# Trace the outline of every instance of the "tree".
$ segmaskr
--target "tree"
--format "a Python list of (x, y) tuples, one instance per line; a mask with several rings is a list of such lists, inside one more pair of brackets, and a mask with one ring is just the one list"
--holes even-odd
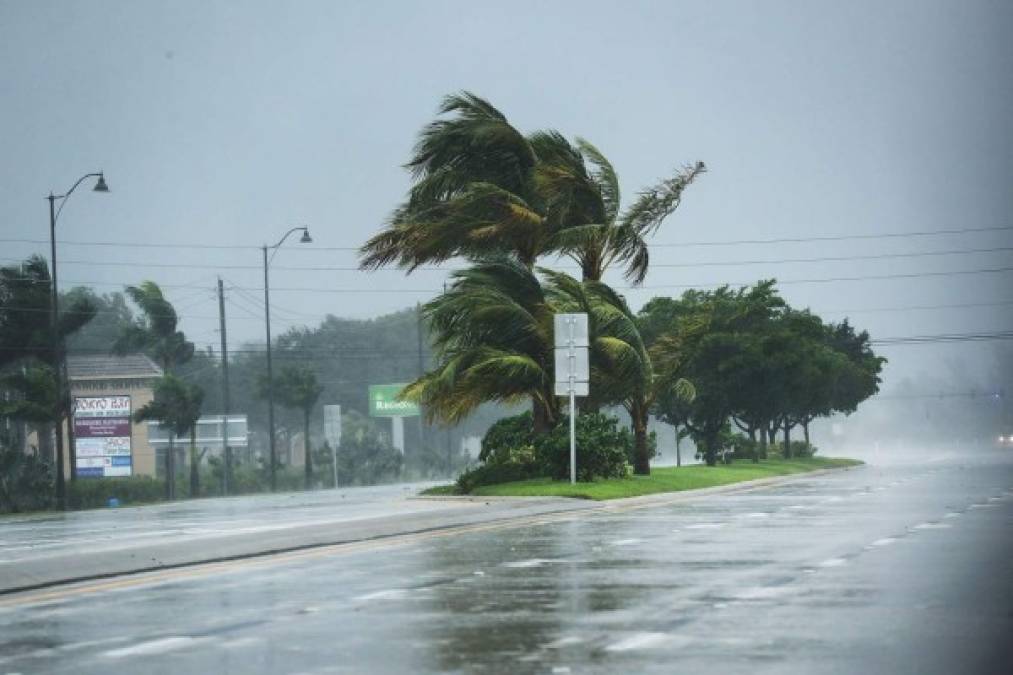
[[(196, 459), (196, 424), (200, 416), (203, 392), (198, 388), (169, 373), (164, 375), (155, 382), (153, 400), (138, 409), (133, 416), (135, 422), (155, 420), (168, 432), (169, 445), (166, 455), (166, 499), (175, 499), (175, 452), (174, 441), (177, 436), (190, 433), (191, 467)], [(196, 496), (194, 486), (191, 484), (191, 495)]]
[[(301, 411), (303, 418), (304, 444), (304, 487), (309, 490), (312, 480), (312, 466), (310, 436), (310, 415), (323, 390), (319, 384), (313, 370), (304, 366), (284, 366), (274, 378), (274, 397), (284, 407)], [(265, 398), (269, 384), (264, 376), (260, 383), (260, 390)]]
[[(88, 298), (74, 298), (63, 306), (55, 332), (57, 339), (53, 340), (51, 282), (48, 265), (41, 256), (32, 256), (19, 265), (0, 267), (0, 372), (21, 366), (32, 367), (41, 363), (47, 365), (57, 393), (51, 400), (52, 408), (47, 420), (37, 417), (34, 421), (41, 436), (49, 436), (52, 428), (56, 439), (53, 461), (57, 469), (56, 489), (59, 503), (62, 508), (64, 477), (62, 448), (64, 421), (71, 413), (69, 390), (59, 384), (64, 381), (59, 370), (64, 362), (62, 346), (67, 338), (79, 330), (95, 316), (96, 308)], [(75, 463), (71, 455), (71, 467)]]
[(141, 316), (125, 327), (113, 345), (112, 351), (117, 354), (126, 354), (140, 351), (147, 354), (160, 365), (165, 373), (173, 372), (174, 367), (189, 360), (194, 354), (194, 344), (186, 340), (184, 334), (178, 330), (178, 316), (173, 306), (164, 296), (159, 286), (151, 281), (144, 281), (138, 286), (126, 286), (126, 293), (141, 311)]
[(550, 253), (565, 253), (579, 262), (584, 280), (600, 280), (607, 266), (614, 262), (627, 263), (626, 276), (639, 284), (645, 276), (649, 257), (643, 237), (655, 230), (678, 205), (684, 188), (706, 169), (701, 161), (644, 192), (624, 215), (619, 216), (619, 185), (614, 169), (598, 148), (580, 138), (574, 146), (556, 131), (539, 131), (526, 136), (510, 124), (505, 115), (487, 101), (468, 92), (445, 97), (438, 113), (455, 117), (435, 120), (423, 129), (407, 167), (416, 179), (406, 202), (396, 209), (386, 229), (369, 240), (361, 249), (361, 268), (373, 269), (394, 263), (410, 272), (425, 263), (440, 263), (457, 256), (477, 261), (489, 255), (510, 256), (531, 270), (540, 256)]
[(438, 367), (412, 382), (401, 394), (404, 398), (421, 404), (427, 420), (456, 423), (485, 402), (494, 401), (512, 404), (530, 400), (536, 433), (544, 433), (554, 426), (558, 418), (558, 402), (553, 390), (552, 361), (552, 308), (538, 279), (523, 263), (505, 257), (477, 264), (470, 268), (453, 273), (450, 289), (423, 307), (423, 313), (432, 330)]
[(648, 476), (650, 472), (647, 426), (651, 409), (659, 395), (669, 393), (682, 400), (691, 400), (695, 394), (693, 386), (679, 375), (680, 356), (674, 348), (667, 353), (663, 368), (655, 368), (653, 360), (639, 330), (636, 318), (629, 308), (624, 298), (604, 283), (591, 281), (579, 282), (562, 273), (541, 270), (551, 281), (550, 297), (556, 312), (581, 312), (589, 315), (591, 378), (591, 407), (608, 404), (621, 404), (630, 416), (634, 445), (634, 473)]

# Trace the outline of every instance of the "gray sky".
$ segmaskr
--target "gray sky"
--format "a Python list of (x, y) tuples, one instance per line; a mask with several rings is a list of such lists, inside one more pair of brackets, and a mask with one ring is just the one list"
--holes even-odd
[[(198, 343), (218, 342), (214, 283), (219, 270), (230, 286), (230, 338), (263, 341), (260, 244), (273, 243), (290, 225), (309, 225), (315, 245), (286, 244), (272, 266), (272, 316), (276, 335), (290, 325), (315, 325), (324, 314), (367, 318), (427, 300), (441, 287), (446, 271), (401, 272), (303, 271), (298, 266), (355, 268), (354, 249), (377, 230), (409, 185), (402, 165), (421, 126), (432, 119), (441, 96), (465, 88), (491, 100), (523, 131), (549, 127), (593, 141), (616, 164), (626, 198), (684, 163), (703, 159), (710, 168), (654, 239), (652, 270), (643, 289), (625, 291), (635, 308), (654, 295), (681, 293), (680, 285), (743, 282), (776, 275), (788, 300), (837, 320), (845, 313), (877, 337), (1010, 330), (1013, 301), (1010, 272), (796, 283), (805, 280), (1013, 268), (1010, 251), (856, 260), (674, 267), (678, 265), (1013, 248), (1011, 231), (760, 245), (689, 246), (685, 243), (925, 231), (1011, 226), (1013, 164), (1012, 4), (1005, 2), (511, 2), (57, 2), (0, 0), (1, 256), (5, 264), (47, 247), (18, 240), (48, 240), (45, 194), (65, 191), (83, 172), (105, 170), (112, 194), (75, 193), (58, 225), (61, 241), (209, 245), (224, 249), (59, 245), (61, 287), (87, 282), (105, 293), (150, 278), (163, 285), (184, 316), (184, 327)], [(889, 348), (888, 380), (987, 351), (988, 345)], [(911, 309), (970, 303), (990, 306)]]

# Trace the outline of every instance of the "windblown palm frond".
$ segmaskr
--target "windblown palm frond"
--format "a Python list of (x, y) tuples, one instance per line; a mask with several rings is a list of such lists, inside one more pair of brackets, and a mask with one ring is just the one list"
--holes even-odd
[(159, 286), (151, 281), (144, 281), (138, 286), (128, 286), (125, 291), (141, 311), (141, 316), (123, 330), (112, 346), (112, 352), (116, 354), (139, 352), (147, 353), (167, 371), (177, 364), (184, 363), (192, 358), (195, 350), (194, 344), (186, 339), (184, 334), (178, 330), (178, 316), (173, 306), (164, 296)]

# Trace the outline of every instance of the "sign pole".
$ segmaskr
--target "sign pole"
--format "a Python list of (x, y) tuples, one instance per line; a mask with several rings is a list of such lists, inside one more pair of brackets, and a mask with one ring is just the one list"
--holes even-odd
[(569, 377), (570, 421), (570, 481), (572, 486), (576, 484), (576, 454), (575, 431), (575, 419), (576, 415), (575, 404), (575, 376), (576, 356), (574, 346), (574, 321), (572, 318), (568, 321), (569, 325), (569, 358), (570, 362)]
[(338, 487), (338, 477), (337, 454), (337, 450), (336, 446), (332, 445), (331, 447), (332, 453), (333, 474), (334, 480), (334, 488), (337, 489)]

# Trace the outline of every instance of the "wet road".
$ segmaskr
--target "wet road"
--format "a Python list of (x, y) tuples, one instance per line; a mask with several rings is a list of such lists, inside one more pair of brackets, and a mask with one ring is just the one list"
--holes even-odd
[(418, 483), (333, 490), (183, 501), (139, 507), (129, 507), (50, 514), (31, 514), (0, 519), (0, 563), (23, 562), (69, 551), (78, 552), (128, 548), (139, 542), (167, 542), (180, 544), (193, 540), (285, 529), (294, 525), (318, 524), (381, 517), (410, 510), (425, 510), (437, 508), (437, 504), (405, 499), (433, 483)]
[(638, 673), (1002, 673), (1013, 660), (1013, 454), (979, 453), (916, 466), (895, 464), (800, 478), (787, 484), (668, 505), (549, 515), (482, 525), (463, 532), (434, 532), (245, 561), (143, 575), (0, 598), (0, 673), (377, 673), (381, 672)]

